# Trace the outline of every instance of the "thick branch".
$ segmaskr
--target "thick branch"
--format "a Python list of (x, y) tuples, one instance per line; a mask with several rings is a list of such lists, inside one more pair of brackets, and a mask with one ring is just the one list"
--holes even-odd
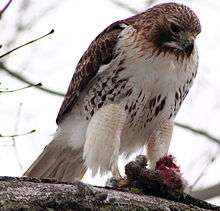
[(194, 206), (168, 200), (157, 197), (144, 195), (140, 195), (132, 193), (119, 191), (98, 187), (94, 187), (78, 182), (72, 184), (62, 183), (58, 183), (54, 181), (44, 180), (39, 180), (31, 178), (22, 178), (0, 177), (0, 208), (3, 210), (19, 210), (23, 209), (28, 210), (78, 210), (76, 211), (85, 210), (150, 210), (180, 210), (194, 210), (203, 211), (204, 209)]

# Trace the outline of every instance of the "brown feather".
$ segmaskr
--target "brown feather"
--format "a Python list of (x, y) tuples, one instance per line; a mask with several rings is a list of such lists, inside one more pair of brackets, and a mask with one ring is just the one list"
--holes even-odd
[(71, 81), (66, 95), (59, 112), (56, 121), (58, 125), (63, 118), (63, 116), (71, 110), (76, 102), (80, 92), (82, 91), (91, 79), (95, 76), (98, 71), (100, 66), (108, 63), (112, 60), (115, 55), (114, 52), (114, 48), (117, 42), (117, 38), (122, 29), (120, 26), (120, 21), (111, 25), (107, 28), (91, 43), (89, 47), (80, 60), (77, 66), (74, 74)]
[(85, 173), (87, 169), (84, 164), (84, 162), (82, 158), (83, 149), (81, 148), (79, 149), (63, 148), (59, 146), (61, 145), (49, 144), (44, 150), (41, 154), (24, 174), (24, 176), (32, 177), (45, 178), (51, 178), (59, 181), (72, 182), (76, 179), (81, 179)]

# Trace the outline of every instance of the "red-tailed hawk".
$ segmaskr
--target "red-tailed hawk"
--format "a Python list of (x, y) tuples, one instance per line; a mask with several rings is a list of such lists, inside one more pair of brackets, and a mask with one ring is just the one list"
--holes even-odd
[(157, 5), (138, 15), (113, 23), (97, 36), (79, 61), (57, 118), (58, 129), (53, 140), (27, 171), (24, 175), (43, 178), (51, 178), (63, 181), (71, 182), (82, 177), (88, 168), (92, 170), (93, 175), (98, 172), (102, 174), (111, 171), (114, 177), (121, 178), (118, 169), (118, 155), (128, 156), (145, 145), (147, 149), (147, 156), (151, 163), (151, 169), (155, 166), (156, 161), (161, 157), (167, 154), (171, 138), (173, 126), (173, 121), (181, 105), (189, 90), (196, 75), (198, 64), (198, 55), (195, 40), (201, 30), (200, 23), (196, 15), (189, 7), (175, 3)]

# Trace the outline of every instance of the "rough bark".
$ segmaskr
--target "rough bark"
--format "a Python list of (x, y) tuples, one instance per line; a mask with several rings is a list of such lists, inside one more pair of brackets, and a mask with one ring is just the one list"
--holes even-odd
[[(158, 197), (147, 195), (142, 195), (134, 193), (109, 189), (107, 188), (95, 187), (78, 182), (70, 184), (64, 183), (59, 183), (55, 181), (47, 180), (42, 180), (31, 178), (0, 177), (0, 209), (3, 210), (104, 210), (167, 210), (207, 210), (193, 205), (176, 202)], [(217, 207), (215, 210), (220, 210)], [(210, 210), (212, 207), (210, 204)]]

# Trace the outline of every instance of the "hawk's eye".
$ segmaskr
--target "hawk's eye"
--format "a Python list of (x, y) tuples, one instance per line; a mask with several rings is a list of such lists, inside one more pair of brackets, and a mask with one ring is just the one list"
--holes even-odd
[(177, 25), (175, 23), (171, 23), (170, 27), (172, 32), (175, 34), (179, 33), (181, 30), (181, 28)]

